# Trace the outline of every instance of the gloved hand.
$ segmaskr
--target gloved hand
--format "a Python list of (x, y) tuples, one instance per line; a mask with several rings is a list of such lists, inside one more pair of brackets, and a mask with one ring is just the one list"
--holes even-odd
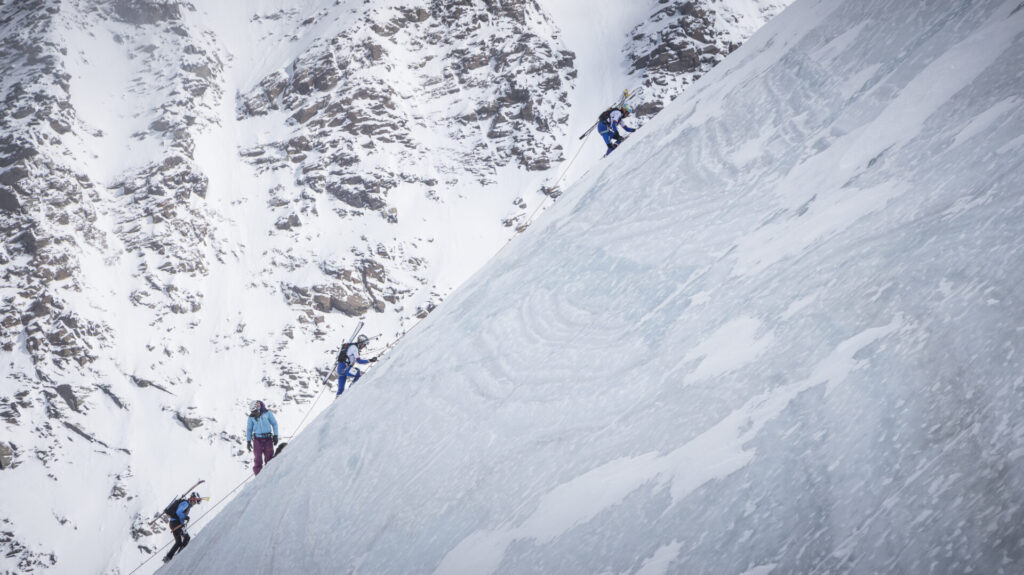
[(249, 452), (252, 452), (253, 448), (252, 442), (251, 441), (247, 441), (246, 445)]
[(367, 360), (368, 362), (373, 363), (377, 361), (378, 359), (378, 357), (372, 357)]
[(279, 440), (279, 439), (278, 435), (274, 435), (272, 438), (272, 441), (273, 445), (277, 445)]

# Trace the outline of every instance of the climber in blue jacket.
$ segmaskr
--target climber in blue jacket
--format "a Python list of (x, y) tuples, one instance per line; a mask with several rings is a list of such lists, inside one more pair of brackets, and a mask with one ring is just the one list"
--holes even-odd
[(627, 117), (632, 113), (632, 107), (628, 104), (624, 104), (607, 109), (599, 116), (597, 127), (607, 146), (606, 155), (612, 152), (624, 139), (619, 131), (620, 127), (627, 132), (631, 133), (636, 130), (624, 124), (622, 120)]
[(173, 513), (169, 513), (170, 517), (169, 526), (174, 537), (175, 543), (163, 559), (164, 563), (170, 561), (177, 552), (187, 546), (190, 540), (190, 535), (186, 532), (185, 527), (189, 520), (189, 511), (191, 507), (200, 503), (203, 500), (197, 492), (192, 492), (188, 498), (179, 500), (171, 504), (171, 505), (165, 513), (173, 506)]

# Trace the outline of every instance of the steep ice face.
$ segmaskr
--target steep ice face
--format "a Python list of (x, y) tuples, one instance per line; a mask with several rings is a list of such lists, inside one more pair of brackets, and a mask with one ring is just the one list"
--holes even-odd
[[(680, 88), (672, 70), (650, 75), (627, 60), (634, 34), (642, 35), (644, 50), (685, 39), (661, 32), (689, 4), (530, 0), (501, 1), (225, 0), (198, 3), (181, 0), (0, 1), (0, 236), (0, 381), (0, 490), (9, 495), (0, 511), (0, 570), (67, 572), (130, 571), (167, 540), (166, 530), (147, 521), (177, 491), (202, 476), (209, 494), (225, 494), (250, 472), (242, 435), (247, 400), (262, 398), (278, 413), (286, 437), (325, 406), (319, 385), (341, 340), (361, 317), (383, 347), (429, 313), (520, 229), (546, 198), (540, 190), (557, 178), (572, 182), (601, 156), (599, 137), (580, 144), (576, 137), (623, 87), (663, 82), (658, 99)], [(769, 0), (696, 1), (703, 14), (754, 13), (754, 20), (726, 17), (707, 34), (730, 39), (771, 16)], [(46, 485), (45, 502), (33, 496)], [(649, 18), (668, 9), (668, 20)], [(701, 71), (716, 59), (701, 59)]]
[(798, 1), (571, 189), (540, 222), (502, 252), (423, 323), (353, 393), (336, 402), (208, 526), (164, 572), (271, 573), (806, 573), (955, 572), (1020, 573), (1024, 568), (1021, 377), (1024, 187), (1024, 11), (1018, 0), (957, 5), (825, 1)]

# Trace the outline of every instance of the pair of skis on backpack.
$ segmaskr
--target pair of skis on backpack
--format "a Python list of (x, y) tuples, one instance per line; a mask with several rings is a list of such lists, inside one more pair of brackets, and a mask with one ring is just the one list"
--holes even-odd
[[(628, 102), (643, 93), (643, 88), (642, 86), (631, 92), (629, 89), (624, 89), (617, 102), (607, 109), (611, 109), (620, 108)], [(600, 122), (600, 118), (581, 135), (579, 139), (582, 140), (594, 130)]]
[[(187, 498), (197, 487), (205, 482), (205, 480), (201, 479), (184, 491), (182, 495), (174, 498), (172, 500), (165, 509), (156, 515), (148, 524), (151, 527), (159, 520), (163, 517), (173, 518), (173, 515), (167, 511), (176, 506), (175, 504), (181, 500)], [(209, 497), (205, 497), (200, 499), (209, 500)]]

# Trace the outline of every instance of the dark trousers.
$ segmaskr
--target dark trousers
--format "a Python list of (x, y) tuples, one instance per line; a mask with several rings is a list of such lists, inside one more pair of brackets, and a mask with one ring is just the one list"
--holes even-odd
[(172, 520), (170, 523), (170, 527), (175, 540), (175, 543), (167, 554), (166, 559), (171, 559), (175, 554), (186, 546), (190, 542), (190, 537), (183, 526), (178, 521)]
[(254, 475), (258, 475), (266, 462), (273, 458), (274, 454), (274, 448), (272, 438), (266, 438), (254, 437), (253, 444), (254, 461), (253, 470)]

